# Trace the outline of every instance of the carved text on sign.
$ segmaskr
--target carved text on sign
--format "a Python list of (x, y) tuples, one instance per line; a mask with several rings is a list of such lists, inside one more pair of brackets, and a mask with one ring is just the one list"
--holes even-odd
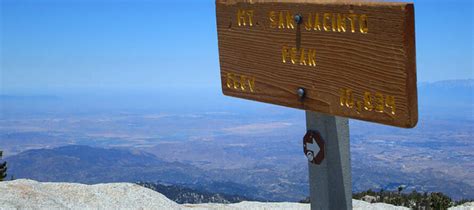
[(299, 50), (295, 47), (282, 46), (282, 62), (285, 63), (289, 63), (302, 65), (307, 66), (316, 66), (316, 50), (314, 49), (310, 49), (300, 48)]
[(278, 12), (274, 11), (270, 11), (269, 13), (270, 27), (273, 28), (286, 29), (284, 28), (290, 29), (294, 29), (295, 27), (293, 23), (294, 21), (293, 17), (294, 19), (293, 13), (292, 15), (290, 11), (280, 11)]
[[(364, 14), (357, 14), (349, 13), (345, 14), (341, 13), (310, 13), (301, 15), (305, 15), (303, 20), (304, 24), (304, 28), (308, 31), (315, 31), (338, 32), (350, 32), (354, 33), (359, 32), (365, 34), (369, 32), (368, 23), (368, 16)], [(294, 14), (289, 11), (285, 10), (286, 11), (270, 11), (268, 15), (269, 24), (271, 28), (286, 29), (295, 29), (294, 16), (298, 14)]]
[(384, 94), (377, 92), (373, 93), (369, 92), (364, 92), (363, 100), (358, 100), (354, 98), (353, 90), (349, 89), (340, 89), (340, 106), (350, 108), (354, 108), (359, 115), (363, 111), (372, 111), (380, 113), (386, 112), (395, 115), (396, 111), (395, 98), (394, 96)]
[(242, 91), (247, 92), (254, 92), (255, 90), (255, 78), (253, 77), (242, 75), (241, 74), (227, 73), (226, 76), (226, 85), (228, 88)]
[(418, 120), (414, 7), (413, 3), (398, 2), (358, 1), (316, 1), (298, 0), (290, 1), (268, 0), (216, 0), (216, 21), (217, 25), (222, 92), (226, 95), (241, 98), (344, 117), (363, 120), (407, 128), (415, 126)]
[(314, 31), (350, 32), (354, 33), (359, 32), (364, 34), (368, 33), (368, 19), (367, 15), (361, 14), (362, 15), (354, 14), (328, 13), (322, 13), (322, 15), (319, 13), (309, 13), (306, 17), (304, 22), (305, 28), (308, 31), (314, 30)]
[(254, 25), (253, 20), (254, 22), (254, 10), (249, 10), (239, 9), (237, 12), (237, 18), (238, 26), (250, 26), (250, 27)]

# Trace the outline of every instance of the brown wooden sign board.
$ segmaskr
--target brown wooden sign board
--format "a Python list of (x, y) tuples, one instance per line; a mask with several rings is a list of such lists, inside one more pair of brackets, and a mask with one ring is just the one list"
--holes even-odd
[[(418, 119), (415, 51), (414, 4), (408, 3), (326, 1), (256, 0), (258, 1), (216, 0), (217, 23), (222, 89), (225, 95), (296, 108), (402, 127), (414, 127)], [(296, 92), (300, 88), (305, 89), (305, 96), (301, 99)], [(302, 21), (298, 24), (294, 17), (299, 15)]]

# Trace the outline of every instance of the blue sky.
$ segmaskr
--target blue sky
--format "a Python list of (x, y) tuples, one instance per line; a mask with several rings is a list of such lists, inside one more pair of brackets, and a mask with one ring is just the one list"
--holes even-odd
[[(180, 87), (191, 88), (204, 87), (219, 88), (220, 84), (214, 1), (210, 0), (203, 1), (113, 0), (0, 0), (1, 4), (1, 76), (1, 86), (3, 94), (20, 90), (32, 90), (98, 88), (112, 88), (139, 89)], [(423, 82), (450, 79), (459, 79), (474, 78), (473, 57), (473, 4), (471, 0), (423, 0), (415, 2), (418, 82)]]

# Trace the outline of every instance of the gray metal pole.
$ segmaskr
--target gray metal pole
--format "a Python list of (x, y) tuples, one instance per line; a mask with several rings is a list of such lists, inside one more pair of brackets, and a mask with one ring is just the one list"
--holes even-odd
[(314, 112), (306, 111), (306, 118), (307, 130), (312, 130), (319, 131), (325, 143), (325, 157), (319, 166), (308, 161), (309, 175), (311, 210), (337, 210), (352, 209), (352, 195), (351, 172), (349, 133), (348, 119)]

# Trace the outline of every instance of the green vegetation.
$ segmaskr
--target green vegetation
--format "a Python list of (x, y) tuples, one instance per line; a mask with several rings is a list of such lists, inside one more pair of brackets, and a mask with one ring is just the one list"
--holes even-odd
[[(0, 163), (0, 181), (3, 181), (6, 177), (7, 175), (6, 170), (7, 172), (7, 162), (2, 162), (4, 163)], [(0, 159), (2, 158), (3, 152), (4, 151), (0, 151)]]
[[(422, 210), (439, 210), (446, 209), (453, 206), (458, 206), (468, 202), (473, 202), (474, 200), (465, 199), (457, 201), (454, 201), (449, 197), (439, 192), (434, 192), (430, 193), (424, 192), (418, 192), (415, 190), (410, 193), (401, 193), (406, 186), (401, 186), (397, 188), (397, 191), (384, 191), (383, 189), (378, 192), (370, 190), (366, 191), (357, 193), (353, 193), (353, 198), (359, 200), (363, 200), (367, 202), (374, 203), (386, 203), (398, 206), (403, 206), (411, 208), (409, 209)], [(300, 203), (310, 203), (310, 198), (308, 197), (300, 201)]]
[(177, 185), (166, 185), (158, 183), (144, 182), (137, 182), (137, 184), (147, 188), (151, 189), (160, 193), (164, 195), (168, 198), (180, 204), (189, 203), (237, 203), (243, 201), (254, 200), (243, 196), (227, 194), (225, 193), (211, 193), (204, 190), (198, 190)]
[(421, 193), (414, 190), (410, 193), (402, 193), (403, 188), (398, 188), (397, 192), (382, 191), (377, 192), (370, 190), (358, 193), (353, 194), (353, 199), (364, 200), (373, 203), (381, 202), (390, 204), (398, 206), (403, 206), (418, 210), (425, 209), (427, 210), (432, 209), (446, 209), (453, 206), (460, 205), (465, 202), (469, 202), (469, 200), (465, 200), (456, 202), (446, 195), (440, 192), (425, 193)]

